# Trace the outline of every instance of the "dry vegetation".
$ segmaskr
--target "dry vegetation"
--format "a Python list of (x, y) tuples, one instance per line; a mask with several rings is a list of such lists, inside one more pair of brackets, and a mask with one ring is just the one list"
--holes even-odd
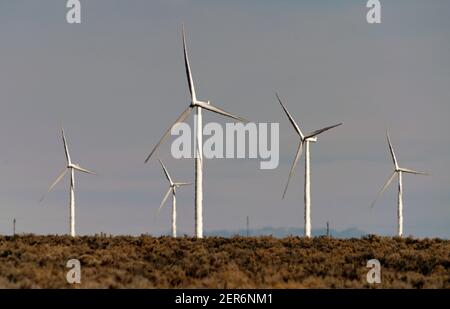
[(76, 287), (87, 288), (190, 288), (194, 287), (213, 288), (358, 288), (373, 287), (366, 284), (367, 260), (377, 258), (382, 266), (382, 284), (377, 287), (390, 288), (450, 288), (450, 241), (437, 239), (388, 238), (371, 236), (366, 238), (345, 240), (322, 237), (311, 239), (292, 237), (281, 239), (269, 237), (245, 237), (225, 238), (213, 237), (202, 240), (190, 238), (173, 239), (169, 237), (81, 237), (73, 239), (65, 236), (40, 236), (26, 235), (13, 237), (0, 237), (0, 288), (64, 288), (73, 287), (66, 283), (66, 261), (73, 258), (80, 259), (82, 270), (82, 283)]

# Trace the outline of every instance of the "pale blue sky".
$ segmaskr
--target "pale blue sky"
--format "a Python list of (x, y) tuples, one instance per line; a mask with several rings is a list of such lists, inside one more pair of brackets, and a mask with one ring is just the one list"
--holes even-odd
[[(260, 171), (258, 160), (210, 160), (205, 163), (204, 230), (243, 228), (248, 214), (253, 227), (273, 226), (303, 227), (303, 159), (299, 165), (286, 199), (281, 198), (297, 142), (296, 135), (273, 96), (279, 90), (291, 112), (306, 131), (342, 121), (344, 126), (323, 135), (312, 148), (312, 228), (323, 227), (328, 220), (336, 230), (354, 226), (370, 233), (396, 234), (396, 193), (393, 185), (371, 211), (370, 204), (392, 169), (384, 132), (388, 127), (401, 165), (431, 172), (433, 177), (405, 176), (405, 234), (450, 237), (450, 65), (450, 1), (382, 1), (382, 25), (367, 25), (365, 1), (137, 1), (82, 1), (82, 25), (68, 25), (65, 21), (65, 1), (55, 0), (29, 1), (0, 1), (0, 234), (10, 233), (13, 217), (17, 218), (19, 232), (66, 234), (68, 227), (68, 179), (63, 182), (39, 205), (39, 198), (64, 166), (64, 155), (58, 124), (63, 120), (74, 161), (97, 171), (99, 176), (77, 175), (77, 229), (80, 234), (104, 232), (118, 234), (162, 233), (169, 230), (170, 218), (169, 206), (155, 221), (156, 210), (166, 190), (166, 182), (156, 160), (144, 166), (143, 161), (168, 125), (185, 107), (189, 100), (181, 48), (181, 24), (185, 22), (192, 68), (199, 98), (213, 100), (225, 109), (257, 122), (281, 122), (280, 166), (274, 171)], [(179, 190), (179, 230), (192, 234), (194, 223), (193, 189)], [(168, 141), (160, 152), (174, 178), (193, 181), (193, 161), (170, 159)], [(223, 121), (221, 117), (207, 114), (204, 121)]]

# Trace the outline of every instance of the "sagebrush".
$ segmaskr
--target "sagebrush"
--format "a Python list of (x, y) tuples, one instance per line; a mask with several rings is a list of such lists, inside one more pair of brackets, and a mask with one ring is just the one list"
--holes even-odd
[[(138, 237), (124, 236), (109, 237), (104, 235), (84, 237), (22, 235), (13, 237), (0, 237), (0, 288), (7, 288), (289, 288), (450, 288), (450, 244), (448, 240), (432, 239), (394, 238), (370, 236), (359, 239), (336, 239), (325, 237), (312, 238), (290, 237), (279, 239), (271, 237), (237, 237), (231, 238), (209, 237), (201, 240), (187, 237), (178, 238), (142, 236)], [(80, 285), (69, 285), (66, 281), (66, 262), (73, 258), (81, 260), (82, 277)], [(382, 268), (382, 284), (369, 285), (366, 281), (367, 261), (374, 258), (380, 261)]]

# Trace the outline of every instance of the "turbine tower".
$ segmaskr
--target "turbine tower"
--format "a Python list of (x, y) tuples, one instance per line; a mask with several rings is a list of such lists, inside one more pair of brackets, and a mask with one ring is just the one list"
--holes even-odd
[(310, 142), (316, 142), (318, 135), (326, 131), (341, 125), (343, 124), (341, 123), (323, 128), (312, 132), (307, 134), (303, 134), (298, 125), (287, 109), (283, 104), (277, 92), (276, 96), (279, 102), (298, 135), (300, 140), (298, 146), (295, 158), (292, 165), (289, 175), (288, 180), (283, 193), (283, 200), (285, 196), (289, 185), (290, 180), (295, 172), (295, 168), (300, 158), (302, 153), (302, 148), (304, 144), (305, 148), (305, 170), (304, 193), (304, 210), (305, 232), (306, 237), (311, 237), (311, 206), (310, 183)]
[(150, 158), (161, 144), (170, 134), (173, 127), (187, 118), (194, 108), (196, 109), (196, 117), (197, 121), (196, 125), (195, 150), (195, 236), (198, 238), (203, 238), (203, 176), (202, 166), (203, 162), (203, 149), (202, 136), (203, 132), (202, 117), (202, 109), (208, 110), (218, 114), (226, 116), (242, 122), (247, 122), (246, 120), (225, 111), (211, 104), (210, 101), (201, 101), (197, 99), (186, 46), (185, 34), (183, 25), (182, 32), (184, 57), (185, 67), (189, 90), (191, 95), (191, 101), (189, 105), (170, 127), (167, 130), (148, 156), (145, 161), (146, 164)]
[(169, 188), (162, 201), (158, 210), (158, 214), (159, 213), (168, 198), (170, 193), (172, 192), (172, 235), (173, 237), (177, 237), (176, 221), (176, 188), (184, 186), (191, 185), (191, 183), (177, 182), (173, 182), (172, 178), (171, 178), (169, 173), (165, 166), (161, 160), (159, 160), (160, 163), (166, 177), (169, 182)]
[(430, 175), (427, 173), (421, 172), (410, 169), (403, 168), (399, 167), (399, 165), (390, 139), (389, 132), (386, 133), (390, 152), (393, 162), (394, 166), (394, 170), (382, 189), (378, 194), (376, 198), (372, 203), (371, 207), (372, 209), (377, 200), (387, 188), (394, 179), (397, 174), (398, 176), (398, 206), (397, 210), (398, 222), (398, 231), (397, 235), (402, 238), (403, 234), (403, 188), (402, 179), (403, 173), (409, 174), (424, 175)]
[[(75, 177), (74, 179), (75, 170), (85, 173), (95, 175), (95, 173), (82, 167), (77, 164), (72, 163), (64, 131), (62, 128), (62, 137), (64, 146), (67, 165), (64, 169), (56, 179), (51, 185), (48, 190), (47, 193), (49, 192), (57, 185), (69, 170), (70, 174), (70, 199), (69, 203), (70, 211), (70, 234), (72, 237), (76, 237), (75, 226)], [(45, 194), (41, 199), (42, 202), (45, 197)]]

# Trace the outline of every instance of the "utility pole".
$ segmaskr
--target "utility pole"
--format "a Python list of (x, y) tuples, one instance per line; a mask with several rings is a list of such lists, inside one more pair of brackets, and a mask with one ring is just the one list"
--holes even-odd
[(329, 237), (330, 237), (329, 227), (329, 223), (327, 220), (326, 227), (326, 236)]
[(16, 234), (16, 220), (14, 217), (13, 222), (13, 236), (17, 235)]
[(249, 230), (249, 216), (247, 216), (246, 221), (246, 227), (247, 233), (247, 237), (249, 237), (249, 233), (250, 235)]

